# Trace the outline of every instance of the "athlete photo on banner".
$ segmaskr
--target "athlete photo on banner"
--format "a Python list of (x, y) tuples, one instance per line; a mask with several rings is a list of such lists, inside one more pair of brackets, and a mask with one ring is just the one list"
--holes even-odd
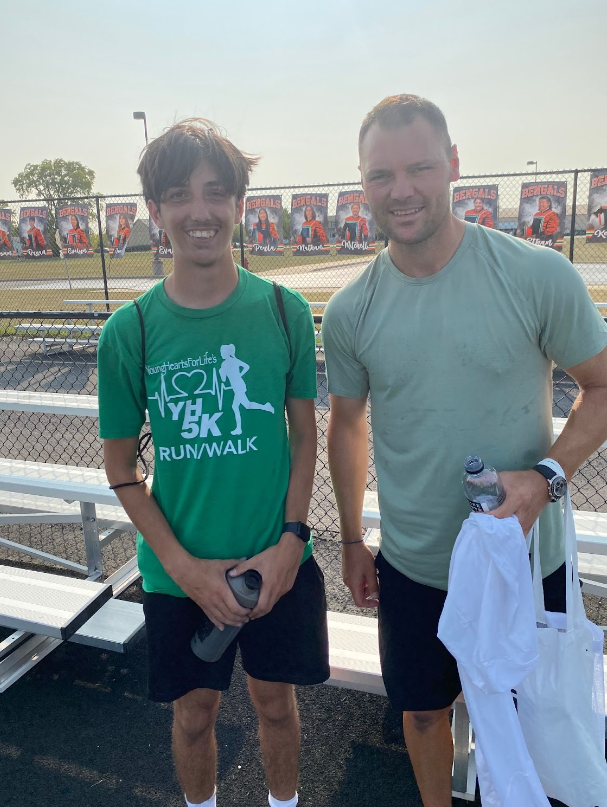
[(0, 209), (0, 259), (5, 258), (12, 258), (17, 256), (17, 252), (13, 244), (11, 236), (12, 234), (12, 210), (8, 209)]
[(373, 219), (363, 191), (358, 189), (340, 192), (337, 199), (336, 216), (336, 237), (337, 253), (342, 254), (362, 254), (375, 252), (375, 223)]
[(52, 256), (52, 250), (48, 242), (47, 226), (48, 220), (48, 207), (44, 206), (21, 207), (19, 215), (19, 236), (22, 246), (22, 256), (28, 258), (44, 258)]
[(452, 211), (455, 216), (465, 221), (490, 228), (498, 228), (498, 185), (475, 185), (466, 187), (460, 186), (453, 189), (452, 202)]
[(329, 240), (327, 235), (328, 205), (328, 193), (319, 193), (305, 192), (292, 195), (291, 204), (291, 241), (293, 255), (329, 254), (330, 250)]
[(563, 237), (565, 226), (567, 188), (567, 182), (529, 182), (522, 183), (516, 234), (530, 243), (555, 249), (560, 251), (563, 247)]
[(279, 194), (268, 196), (251, 196), (246, 198), (245, 205), (245, 228), (250, 254), (257, 255), (284, 255), (283, 217), (282, 198)]
[(603, 243), (607, 243), (607, 169), (600, 169), (592, 172), (590, 177), (588, 213), (588, 218), (586, 230), (586, 242)]
[(124, 255), (126, 248), (137, 212), (137, 205), (130, 203), (111, 203), (106, 205), (106, 228), (109, 245), (109, 252), (112, 257), (121, 257)]
[(89, 209), (87, 205), (75, 204), (70, 204), (57, 208), (57, 224), (63, 257), (76, 257), (93, 256), (93, 251), (89, 236)]
[(163, 258), (173, 258), (173, 249), (169, 238), (164, 229), (159, 229), (151, 217), (149, 217), (149, 231), (153, 254)]

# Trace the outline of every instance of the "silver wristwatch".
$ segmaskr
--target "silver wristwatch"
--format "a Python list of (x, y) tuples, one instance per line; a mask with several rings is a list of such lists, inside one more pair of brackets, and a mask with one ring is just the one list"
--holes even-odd
[(533, 469), (542, 475), (547, 481), (549, 498), (551, 503), (559, 501), (565, 494), (567, 490), (567, 482), (563, 474), (562, 469), (557, 462), (548, 458), (535, 465)]

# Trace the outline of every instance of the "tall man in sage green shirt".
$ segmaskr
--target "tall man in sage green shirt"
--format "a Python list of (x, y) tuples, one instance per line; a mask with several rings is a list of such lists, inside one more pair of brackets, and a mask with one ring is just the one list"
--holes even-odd
[[(470, 509), (460, 490), (464, 456), (475, 452), (501, 471), (507, 498), (494, 516), (517, 515), (526, 534), (540, 513), (545, 597), (550, 610), (563, 610), (564, 558), (558, 504), (549, 502), (547, 479), (533, 467), (546, 457), (559, 463), (567, 480), (607, 436), (607, 330), (573, 265), (551, 249), (532, 246), (499, 232), (460, 221), (450, 212), (450, 183), (459, 178), (459, 160), (442, 113), (433, 103), (415, 96), (403, 95), (384, 99), (365, 118), (358, 138), (362, 185), (377, 225), (389, 236), (389, 245), (356, 279), (332, 298), (325, 313), (323, 332), (330, 395), (329, 458), (341, 523), (344, 579), (358, 607), (379, 607), (380, 649), (384, 679), (391, 702), (402, 711), (405, 739), (425, 807), (451, 806), (452, 743), (448, 717), (451, 704), (461, 690), (455, 662), (435, 635), (446, 592), (453, 543)], [(368, 464), (366, 412), (369, 393), (381, 516), (382, 542), (376, 568), (372, 554), (361, 540), (361, 514)], [(581, 390), (560, 438), (552, 445), (552, 361), (574, 376)]]

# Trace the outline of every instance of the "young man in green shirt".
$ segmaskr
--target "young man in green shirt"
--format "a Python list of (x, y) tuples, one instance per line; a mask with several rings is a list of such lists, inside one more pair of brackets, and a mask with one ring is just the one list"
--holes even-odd
[[(230, 251), (233, 226), (241, 220), (248, 177), (257, 160), (242, 153), (206, 120), (188, 120), (173, 126), (146, 148), (138, 169), (151, 217), (172, 241), (175, 271), (139, 298), (137, 306), (128, 304), (116, 311), (104, 328), (99, 346), (100, 435), (104, 440), (106, 476), (138, 530), (138, 561), (143, 579), (149, 662), (149, 695), (152, 700), (174, 702), (173, 747), (177, 771), (188, 804), (215, 807), (216, 753), (214, 726), (222, 691), (228, 688), (238, 643), (259, 723), (260, 740), (272, 807), (296, 807), (299, 744), (299, 724), (293, 684), (318, 684), (329, 677), (326, 607), (322, 574), (313, 557), (307, 520), (316, 458), (316, 372), (314, 327), (309, 305), (297, 292), (277, 287), (235, 265)], [(197, 629), (208, 623), (243, 627), (217, 663), (202, 662), (192, 651), (189, 642)], [(263, 580), (258, 604), (251, 610), (239, 606), (225, 578), (255, 568)], [(138, 439), (147, 408), (154, 440), (155, 464), (152, 490), (143, 481), (136, 460)]]
[[(437, 638), (438, 621), (445, 601), (451, 552), (460, 527), (470, 510), (460, 488), (464, 457), (474, 453), (501, 471), (507, 497), (494, 516), (517, 515), (526, 534), (540, 514), (544, 587), (547, 610), (564, 611), (564, 547), (557, 495), (564, 492), (565, 478), (555, 487), (555, 466), (567, 480), (607, 436), (607, 330), (576, 269), (560, 254), (475, 224), (464, 223), (450, 213), (450, 183), (459, 178), (459, 159), (440, 109), (426, 99), (405, 95), (386, 98), (367, 115), (358, 136), (362, 185), (377, 225), (389, 238), (389, 244), (353, 282), (331, 298), (324, 317), (323, 336), (331, 401), (328, 450), (343, 539), (343, 576), (358, 607), (379, 606), (380, 651), (384, 681), (392, 704), (402, 712), (405, 739), (425, 807), (450, 807), (453, 750), (449, 722), (449, 708), (461, 689), (456, 662)], [(361, 540), (361, 514), (368, 466), (367, 407), (369, 393), (381, 516), (381, 548), (376, 567), (370, 551)], [(552, 446), (552, 360), (578, 381), (581, 391), (560, 437)]]

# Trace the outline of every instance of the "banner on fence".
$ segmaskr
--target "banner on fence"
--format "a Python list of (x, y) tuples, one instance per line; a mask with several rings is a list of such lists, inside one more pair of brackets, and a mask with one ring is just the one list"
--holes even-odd
[(169, 238), (165, 230), (158, 227), (150, 215), (149, 220), (149, 231), (153, 254), (163, 258), (173, 258), (173, 249)]
[(47, 230), (48, 218), (48, 206), (42, 206), (30, 207), (20, 207), (19, 220), (19, 235), (22, 246), (23, 257), (39, 259), (52, 256), (52, 250), (48, 242)]
[(588, 220), (586, 230), (586, 242), (607, 243), (607, 169), (594, 170), (590, 175), (588, 214)]
[(375, 224), (363, 191), (359, 189), (340, 192), (337, 201), (336, 214), (337, 252), (341, 254), (362, 254), (375, 252)]
[(17, 253), (12, 242), (12, 228), (11, 224), (12, 220), (12, 210), (8, 209), (0, 209), (0, 259), (16, 257)]
[(57, 208), (57, 225), (63, 257), (81, 257), (94, 255), (89, 236), (89, 209), (87, 205), (77, 204), (72, 204)]
[(106, 228), (109, 245), (109, 252), (112, 257), (121, 257), (123, 256), (130, 237), (133, 225), (137, 212), (137, 205), (126, 203), (112, 203), (106, 205)]
[(529, 182), (522, 183), (518, 216), (517, 235), (531, 243), (555, 249), (562, 250), (565, 225), (567, 186), (567, 182), (549, 182), (545, 183)]
[(276, 195), (247, 197), (245, 207), (245, 226), (250, 253), (254, 255), (284, 255), (282, 196)]
[(454, 215), (463, 220), (490, 228), (498, 228), (498, 185), (475, 185), (474, 186), (458, 187), (453, 189), (452, 202), (452, 211)]
[(327, 254), (331, 251), (327, 234), (328, 216), (328, 193), (305, 192), (291, 195), (291, 239), (293, 255), (300, 255), (307, 256), (315, 254)]

